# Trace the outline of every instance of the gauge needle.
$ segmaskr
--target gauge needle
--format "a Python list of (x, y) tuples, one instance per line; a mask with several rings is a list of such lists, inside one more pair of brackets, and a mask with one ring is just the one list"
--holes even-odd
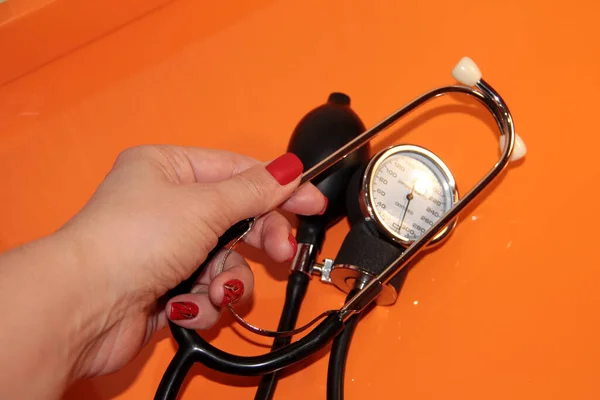
[(416, 182), (416, 180), (413, 184), (413, 185), (410, 192), (406, 195), (407, 200), (404, 212), (401, 219), (399, 226), (399, 233), (401, 233), (401, 229), (411, 200), (414, 198), (414, 190)]

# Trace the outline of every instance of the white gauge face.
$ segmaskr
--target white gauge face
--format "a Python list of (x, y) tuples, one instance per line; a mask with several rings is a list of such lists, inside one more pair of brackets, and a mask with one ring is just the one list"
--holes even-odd
[(441, 165), (431, 157), (423, 149), (420, 151), (400, 150), (380, 159), (372, 172), (368, 191), (372, 210), (385, 230), (403, 242), (408, 243), (415, 241), (431, 228), (454, 204), (455, 196), (454, 181), (446, 167)]

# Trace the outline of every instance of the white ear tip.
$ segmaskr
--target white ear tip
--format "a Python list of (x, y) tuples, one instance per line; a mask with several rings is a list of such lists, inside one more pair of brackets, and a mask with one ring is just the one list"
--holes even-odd
[(480, 81), (482, 75), (479, 69), (473, 60), (468, 57), (463, 57), (454, 68), (452, 72), (452, 76), (459, 82), (465, 85), (469, 86), (473, 86)]
[[(525, 143), (519, 135), (515, 135), (515, 142), (511, 159), (511, 161), (515, 161), (521, 159), (526, 155), (527, 149)], [(500, 138), (500, 150), (504, 152), (504, 148), (506, 139), (503, 134)]]

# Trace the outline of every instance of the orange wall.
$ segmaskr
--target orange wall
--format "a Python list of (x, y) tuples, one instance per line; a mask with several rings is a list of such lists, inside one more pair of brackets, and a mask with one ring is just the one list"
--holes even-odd
[[(44, 54), (42, 67), (37, 55), (13, 42), (2, 26), (0, 55), (12, 48), (16, 56), (2, 60), (0, 94), (0, 250), (55, 230), (85, 203), (121, 149), (136, 144), (162, 142), (229, 149), (266, 160), (281, 154), (296, 123), (309, 109), (322, 103), (331, 91), (346, 91), (368, 127), (417, 95), (436, 86), (453, 83), (449, 72), (460, 57), (468, 54), (480, 65), (484, 76), (507, 100), (529, 152), (525, 162), (507, 170), (502, 180), (464, 214), (449, 241), (421, 260), (411, 272), (396, 306), (374, 309), (357, 328), (347, 367), (347, 399), (403, 398), (413, 400), (600, 399), (597, 379), (600, 356), (600, 272), (597, 248), (597, 179), (599, 175), (596, 93), (600, 92), (598, 44), (600, 37), (597, 2), (506, 0), (498, 3), (472, 0), (418, 2), (319, 0), (202, 1), (176, 0), (134, 19), (160, 2), (122, 2), (123, 12), (112, 3), (58, 0), (52, 6), (64, 7), (60, 18), (43, 17), (39, 25), (23, 20), (12, 28)], [(415, 115), (392, 136), (377, 141), (377, 148), (396, 142), (417, 143), (430, 148), (447, 161), (464, 193), (499, 155), (489, 118), (452, 99), (443, 99)], [(117, 374), (81, 382), (66, 395), (65, 399), (150, 399), (175, 349), (167, 331), (160, 333), (133, 363)], [(244, 310), (250, 322), (268, 328), (275, 328), (283, 301), (287, 265), (277, 265), (244, 248), (257, 278), (253, 304)], [(197, 366), (181, 399), (252, 399), (258, 379), (225, 376)], [(324, 399), (327, 356), (325, 352), (283, 377), (275, 399)], [(247, 335), (227, 319), (205, 335), (219, 347), (242, 355), (264, 352), (269, 341)], [(304, 323), (326, 308), (339, 307), (345, 294), (313, 281), (299, 319)], [(66, 29), (95, 40), (66, 53), (44, 43), (45, 35), (56, 34), (60, 49), (73, 48), (72, 35), (58, 35)], [(329, 232), (323, 255), (333, 257), (348, 228), (344, 221)], [(106, 35), (107, 30), (127, 20), (132, 22)]]
[(0, 26), (16, 19), (24, 17), (44, 6), (57, 0), (2, 0), (0, 3)]
[(171, 0), (129, 0), (125, 1), (111, 0), (96, 1), (76, 0), (7, 0), (0, 4), (0, 52), (2, 56), (0, 64), (0, 85), (25, 74), (67, 53), (80, 47), (166, 3)]

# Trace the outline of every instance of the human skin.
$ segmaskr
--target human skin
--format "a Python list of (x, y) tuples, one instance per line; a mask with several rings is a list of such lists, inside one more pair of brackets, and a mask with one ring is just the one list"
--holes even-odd
[(170, 146), (140, 146), (122, 152), (105, 178), (86, 205), (57, 231), (0, 255), (0, 300), (3, 305), (0, 334), (0, 398), (25, 399), (57, 399), (77, 379), (114, 372), (131, 361), (157, 330), (163, 329), (169, 319), (186, 328), (207, 329), (215, 325), (225, 304), (248, 301), (253, 291), (253, 275), (248, 265), (240, 255), (234, 252), (229, 256), (222, 272), (217, 269), (222, 255), (218, 256), (201, 275), (191, 293), (180, 295), (165, 303), (160, 301), (166, 292), (190, 276), (216, 244), (219, 237), (234, 223), (253, 216), (261, 216), (245, 240), (250, 245), (263, 250), (276, 262), (290, 260), (295, 254), (296, 246), (290, 223), (275, 208), (303, 215), (312, 215), (324, 212), (328, 200), (310, 183), (299, 187), (302, 164), (295, 155), (287, 154), (267, 164), (243, 155), (216, 150)]

